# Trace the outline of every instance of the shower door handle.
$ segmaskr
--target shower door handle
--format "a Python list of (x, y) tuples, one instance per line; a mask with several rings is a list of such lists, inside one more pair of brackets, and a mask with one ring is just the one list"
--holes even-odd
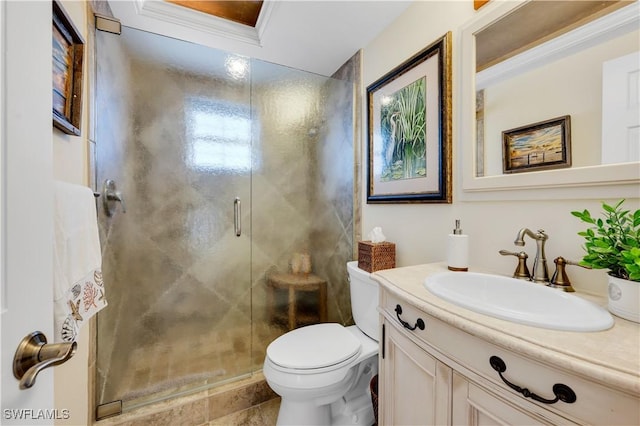
[(234, 223), (235, 233), (237, 237), (241, 237), (241, 202), (239, 197), (236, 197), (234, 201)]

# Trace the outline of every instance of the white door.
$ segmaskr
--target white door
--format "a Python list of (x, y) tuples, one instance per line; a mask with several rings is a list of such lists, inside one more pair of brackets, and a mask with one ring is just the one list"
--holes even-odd
[(53, 197), (52, 166), (52, 43), (51, 39), (52, 17), (51, 1), (0, 1), (0, 128), (0, 274), (1, 404), (0, 423), (5, 424), (53, 424), (54, 420), (45, 418), (53, 413), (53, 375), (51, 369), (41, 371), (32, 389), (20, 390), (12, 371), (12, 362), (17, 346), (24, 336), (35, 331), (41, 331), (51, 340), (53, 331), (52, 246)]
[(640, 160), (640, 51), (605, 62), (603, 66), (603, 96), (602, 127), (602, 164), (620, 163)]

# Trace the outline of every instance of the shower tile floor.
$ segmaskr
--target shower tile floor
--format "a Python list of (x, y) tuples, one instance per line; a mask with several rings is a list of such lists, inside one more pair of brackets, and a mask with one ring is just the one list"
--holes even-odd
[(108, 418), (97, 422), (95, 426), (212, 426), (275, 425), (280, 405), (280, 399), (267, 385), (261, 373), (256, 373), (249, 377), (210, 389), (185, 396), (180, 396), (141, 407), (118, 416)]
[(246, 333), (246, 329), (226, 329), (218, 332), (214, 331), (194, 337), (190, 336), (188, 340), (183, 336), (169, 336), (165, 341), (172, 344), (161, 346), (157, 344), (137, 348), (129, 354), (127, 366), (131, 374), (123, 375), (119, 383), (112, 383), (114, 395), (121, 395), (118, 399), (122, 399), (124, 407), (136, 406), (167, 398), (173, 395), (214, 386), (261, 370), (267, 345), (287, 330), (283, 324), (261, 323), (253, 326), (254, 343), (251, 347), (251, 335)]
[(242, 425), (251, 426), (256, 426), (275, 425), (277, 420), (278, 413), (280, 405), (280, 399), (276, 398), (263, 403), (259, 405), (218, 418), (209, 422), (207, 426), (226, 426), (233, 425), (238, 426)]

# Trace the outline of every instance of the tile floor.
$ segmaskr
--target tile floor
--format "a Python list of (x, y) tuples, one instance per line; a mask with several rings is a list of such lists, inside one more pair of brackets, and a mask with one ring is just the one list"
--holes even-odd
[(275, 425), (280, 404), (280, 399), (267, 385), (261, 373), (256, 373), (250, 377), (212, 389), (183, 397), (179, 397), (145, 406), (118, 416), (96, 422), (95, 426), (188, 426)]
[(280, 402), (280, 398), (275, 398), (256, 406), (221, 417), (211, 421), (207, 424), (210, 426), (227, 426), (232, 425), (245, 426), (258, 426), (275, 425), (276, 423)]
[[(237, 330), (227, 329), (222, 331), (200, 335), (195, 343), (192, 336), (188, 336), (189, 342), (181, 342), (181, 335), (169, 336), (165, 340), (171, 343), (166, 345), (152, 345), (139, 347), (128, 355), (127, 367), (132, 373), (120, 378), (120, 382), (111, 384), (125, 406), (142, 404), (182, 392), (188, 392), (194, 389), (210, 387), (261, 370), (267, 344), (287, 330), (280, 324), (266, 324), (254, 325), (255, 340), (252, 347), (250, 330)], [(199, 354), (194, 357), (194, 350)], [(185, 358), (191, 361), (184, 362)]]

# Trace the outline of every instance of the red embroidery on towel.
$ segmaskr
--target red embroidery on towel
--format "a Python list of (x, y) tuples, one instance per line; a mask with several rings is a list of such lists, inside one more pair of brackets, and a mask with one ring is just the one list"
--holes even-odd
[(85, 311), (89, 309), (92, 306), (97, 307), (95, 300), (98, 295), (98, 292), (91, 282), (87, 282), (84, 287), (83, 298), (84, 303)]

